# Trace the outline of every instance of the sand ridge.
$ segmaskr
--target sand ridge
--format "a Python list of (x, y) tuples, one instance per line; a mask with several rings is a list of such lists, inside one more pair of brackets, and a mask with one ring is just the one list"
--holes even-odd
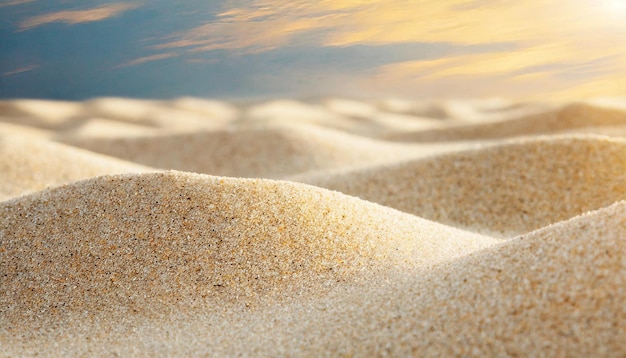
[[(582, 355), (619, 356), (626, 352), (626, 329), (623, 324), (626, 314), (624, 306), (626, 267), (623, 260), (626, 248), (623, 238), (626, 234), (626, 202), (622, 202), (533, 232), (440, 265), (427, 272), (376, 277), (377, 285), (355, 287), (341, 291), (309, 305), (296, 304), (259, 315), (240, 327), (232, 336), (243, 337), (242, 349), (231, 347), (224, 354), (239, 352), (268, 355), (273, 353), (272, 342), (290, 353), (319, 355), (331, 352), (348, 355), (367, 355), (375, 352), (395, 356), (514, 356), (518, 355), (577, 356)], [(289, 317), (276, 324), (273, 336), (256, 337), (255, 332), (272, 316)], [(294, 332), (292, 325), (297, 319), (299, 329)], [(200, 329), (201, 323), (191, 329)]]
[[(240, 300), (254, 301), (257, 295), (269, 295), (276, 290), (285, 294), (290, 282), (306, 286), (327, 281), (340, 282), (363, 270), (374, 272), (392, 267), (433, 264), (496, 243), (496, 239), (463, 232), (338, 193), (297, 183), (221, 178), (178, 172), (167, 172), (102, 177), (72, 184), (6, 202), (1, 206), (2, 270), (6, 274), (1, 278), (5, 293), (0, 305), (12, 307), (3, 313), (3, 321), (10, 326), (27, 318), (38, 319), (88, 308), (97, 312), (126, 309), (133, 312), (145, 312), (165, 303), (188, 302), (212, 298), (221, 303)], [(37, 312), (35, 316), (23, 317), (24, 312)]]
[(0, 135), (0, 200), (4, 200), (45, 189), (101, 175), (119, 173), (135, 173), (152, 169), (144, 166), (72, 147), (28, 136), (13, 135), (15, 136)]
[[(626, 352), (626, 330), (622, 323), (626, 316), (623, 303), (626, 298), (623, 288), (626, 267), (623, 263), (626, 203), (622, 202), (536, 231), (424, 270), (409, 272), (388, 271), (371, 274), (368, 280), (334, 286), (324, 295), (299, 299), (253, 311), (229, 310), (217, 313), (196, 313), (190, 316), (180, 313), (133, 325), (121, 334), (114, 329), (105, 331), (95, 339), (88, 332), (75, 332), (75, 336), (59, 336), (50, 341), (44, 337), (29, 350), (33, 355), (61, 342), (54, 350), (67, 353), (137, 355), (197, 355), (202, 354), (271, 356), (276, 354), (315, 355), (365, 355), (372, 354), (434, 356), (443, 354), (475, 356), (494, 355), (583, 355), (618, 356)], [(89, 337), (91, 343), (88, 348), (75, 342)]]
[(389, 165), (384, 164), (360, 169), (298, 176), (291, 179), (350, 194), (425, 218), (470, 230), (505, 237), (511, 237), (609, 205), (616, 201), (626, 199), (626, 141), (621, 138), (569, 135), (518, 139), (476, 150), (452, 153), (431, 158), (413, 160)]
[(62, 131), (71, 130), (77, 128), (93, 119), (101, 118), (115, 121), (129, 125), (166, 129), (174, 132), (216, 129), (223, 128), (238, 117), (239, 113), (237, 108), (227, 103), (222, 102), (190, 98), (180, 98), (168, 101), (144, 100), (110, 97), (112, 98), (98, 98), (82, 102), (25, 99), (0, 101), (0, 116), (4, 122), (23, 124), (38, 128)]
[(89, 150), (154, 167), (225, 176), (277, 178), (316, 170), (338, 168), (397, 160), (418, 155), (418, 149), (413, 146), (382, 142), (331, 129), (315, 127), (305, 124), (291, 125), (267, 125), (262, 128), (247, 128), (213, 131), (202, 131), (188, 134), (111, 138), (73, 137), (59, 138), (61, 142)]
[(619, 110), (586, 103), (574, 103), (565, 105), (560, 108), (548, 110), (542, 113), (521, 116), (516, 118), (507, 118), (494, 122), (465, 124), (461, 124), (445, 128), (412, 132), (403, 131), (386, 135), (385, 139), (397, 141), (416, 141), (420, 142), (466, 140), (479, 140), (499, 138), (507, 138), (528, 135), (536, 135), (569, 131), (576, 129), (622, 125), (626, 125), (626, 113)]
[(0, 101), (0, 356), (371, 356), (622, 356), (626, 354), (626, 263), (626, 143), (620, 130), (626, 123), (624, 99), (564, 103), (524, 103), (497, 99), (470, 101), (357, 100), (339, 99), (220, 101), (190, 98), (163, 100), (102, 98), (81, 102), (29, 100)]

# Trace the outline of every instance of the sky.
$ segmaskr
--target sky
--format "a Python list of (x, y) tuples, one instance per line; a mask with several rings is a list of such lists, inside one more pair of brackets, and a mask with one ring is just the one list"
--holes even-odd
[(106, 96), (145, 98), (168, 98), (191, 96), (229, 99), (318, 96), (430, 98), (475, 98), (494, 97), (565, 100), (626, 95), (626, 0), (312, 0), (308, 1), (248, 0), (123, 0), (119, 1), (85, 0), (0, 0), (0, 98), (39, 98), (75, 100)]

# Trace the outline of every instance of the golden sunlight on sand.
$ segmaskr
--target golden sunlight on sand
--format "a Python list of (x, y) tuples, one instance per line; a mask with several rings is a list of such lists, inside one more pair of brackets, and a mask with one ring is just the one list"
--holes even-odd
[(358, 100), (327, 98), (305, 101), (281, 100), (232, 103), (191, 98), (164, 101), (103, 98), (82, 102), (15, 100), (0, 103), (0, 356), (339, 356), (624, 356), (626, 350), (626, 100), (607, 99), (574, 103), (539, 104), (501, 100), (462, 101)]

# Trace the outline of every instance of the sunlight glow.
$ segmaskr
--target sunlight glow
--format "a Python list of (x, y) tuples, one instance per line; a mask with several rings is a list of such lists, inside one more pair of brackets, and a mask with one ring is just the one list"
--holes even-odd
[(626, 0), (606, 0), (605, 2), (605, 6), (608, 10), (613, 11), (626, 11)]

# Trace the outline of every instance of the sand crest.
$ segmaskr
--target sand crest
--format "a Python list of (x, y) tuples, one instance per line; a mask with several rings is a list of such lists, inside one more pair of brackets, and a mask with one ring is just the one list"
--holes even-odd
[(359, 272), (371, 273), (400, 267), (431, 264), (452, 258), (495, 243), (496, 239), (463, 232), (338, 193), (297, 183), (223, 178), (175, 172), (95, 178), (3, 203), (0, 207), (1, 271), (5, 273), (0, 279), (3, 292), (0, 298), (4, 327), (10, 331), (16, 329), (19, 322), (58, 319), (87, 310), (101, 317), (117, 312), (142, 314), (164, 310), (163, 305), (205, 306), (212, 304), (245, 303), (252, 304), (262, 296), (294, 295), (289, 287), (323, 287), (326, 282), (350, 281)]
[[(618, 356), (626, 354), (626, 328), (625, 289), (626, 265), (623, 258), (626, 253), (625, 201), (616, 204), (485, 249), (419, 274), (379, 276), (373, 278), (369, 286), (347, 287), (311, 304), (295, 304), (260, 313), (248, 319), (223, 341), (238, 337), (240, 344), (210, 347), (226, 354), (245, 354), (270, 355), (279, 347), (284, 354), (309, 355), (472, 356)], [(181, 336), (183, 340), (177, 348), (194, 352), (193, 342)], [(203, 325), (200, 321), (187, 328), (192, 331), (200, 330)], [(261, 327), (271, 327), (270, 331), (263, 332)], [(272, 317), (280, 318), (268, 324)]]
[(405, 131), (394, 133), (384, 136), (385, 139), (397, 141), (408, 141), (429, 142), (463, 140), (472, 140), (505, 138), (528, 135), (534, 135), (570, 131), (574, 129), (589, 128), (596, 126), (607, 126), (626, 125), (626, 112), (608, 107), (602, 107), (584, 103), (567, 104), (559, 109), (549, 110), (545, 112), (516, 118), (509, 118), (499, 121), (474, 124), (463, 124), (447, 128), (409, 132)]
[(169, 130), (175, 132), (185, 132), (199, 130), (219, 129), (224, 127), (237, 116), (236, 110), (225, 104), (221, 107), (217, 101), (212, 102), (199, 100), (193, 101), (182, 98), (177, 100), (169, 101), (140, 100), (124, 98), (98, 98), (84, 102), (82, 111), (89, 116), (112, 119), (124, 122)]
[(0, 101), (0, 115), (1, 121), (58, 131), (72, 130), (95, 118), (107, 119), (135, 126), (164, 129), (174, 132), (186, 132), (200, 130), (222, 129), (239, 116), (239, 110), (233, 105), (223, 102), (189, 98), (181, 98), (168, 101), (142, 100), (123, 98), (97, 98), (83, 102), (75, 102), (25, 99)]
[(601, 208), (626, 198), (626, 141), (622, 139), (593, 136), (562, 136), (534, 139), (526, 138), (473, 151), (469, 151), (389, 165), (381, 165), (357, 170), (299, 176), (291, 179), (339, 191), (425, 218), (470, 230), (505, 237), (515, 236), (580, 214), (584, 212)]
[[(56, 328), (63, 334), (42, 330), (26, 350), (16, 350), (17, 344), (10, 346), (10, 351), (62, 355), (70, 354), (167, 355), (246, 355), (269, 356), (277, 353), (292, 355), (414, 355), (421, 356), (464, 355), (468, 356), (553, 355), (575, 356), (579, 355), (618, 356), (626, 353), (626, 329), (623, 324), (626, 318), (624, 285), (626, 245), (622, 239), (626, 234), (626, 202), (622, 201), (611, 206), (472, 253), (466, 256), (418, 271), (372, 271), (360, 282), (340, 281), (319, 295), (305, 295), (297, 299), (252, 310), (214, 308), (189, 315), (176, 310), (169, 315), (139, 322), (131, 319), (115, 321), (115, 329), (101, 329), (112, 322), (83, 320), (79, 331)], [(6, 339), (8, 331), (4, 329), (0, 334), (0, 339)], [(99, 329), (100, 335), (89, 334), (89, 329)], [(87, 338), (89, 345), (76, 343)]]
[(27, 136), (0, 136), (0, 201), (52, 187), (70, 183), (80, 180), (107, 174), (143, 172), (150, 169), (141, 165), (124, 161), (60, 144)]
[(256, 129), (239, 129), (160, 136), (104, 138), (70, 137), (60, 140), (65, 143), (100, 153), (158, 168), (179, 170), (225, 176), (277, 178), (316, 170), (338, 168), (390, 161), (415, 156), (413, 147), (377, 141), (334, 130), (300, 124), (296, 125), (267, 126)]
[(61, 129), (74, 126), (79, 121), (82, 114), (82, 103), (78, 102), (56, 101), (24, 99), (20, 100), (0, 101), (0, 115), (2, 121), (45, 129)]

